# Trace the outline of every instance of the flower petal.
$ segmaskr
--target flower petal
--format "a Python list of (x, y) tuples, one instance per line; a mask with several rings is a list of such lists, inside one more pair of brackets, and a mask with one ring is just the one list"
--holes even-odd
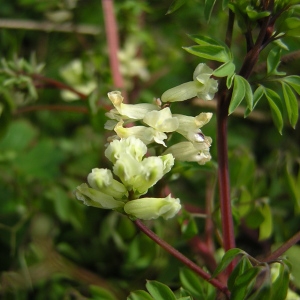
[(124, 209), (126, 213), (140, 219), (146, 220), (155, 219), (161, 216), (165, 219), (168, 219), (173, 217), (177, 214), (181, 207), (179, 198), (173, 198), (169, 195), (165, 198), (143, 198), (135, 200), (130, 201), (125, 204)]

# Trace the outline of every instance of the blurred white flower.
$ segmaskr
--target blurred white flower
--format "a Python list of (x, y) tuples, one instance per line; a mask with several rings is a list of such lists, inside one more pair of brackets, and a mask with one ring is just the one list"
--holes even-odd
[(165, 198), (142, 198), (130, 201), (126, 203), (124, 207), (124, 211), (128, 214), (134, 217), (145, 220), (155, 219), (159, 217), (163, 217), (164, 219), (168, 219), (173, 217), (177, 214), (181, 207), (179, 198), (172, 198), (170, 194)]

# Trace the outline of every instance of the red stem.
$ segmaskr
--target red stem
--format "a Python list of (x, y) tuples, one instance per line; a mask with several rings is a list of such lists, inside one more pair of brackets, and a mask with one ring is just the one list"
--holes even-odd
[(300, 231), (298, 232), (286, 242), (267, 257), (261, 260), (262, 262), (266, 262), (271, 261), (278, 259), (278, 257), (282, 255), (290, 248), (298, 242), (300, 241)]
[[(108, 46), (108, 50), (110, 62), (110, 68), (112, 73), (113, 81), (114, 86), (122, 90), (124, 86), (123, 78), (120, 72), (120, 65), (118, 57), (119, 45), (119, 40), (118, 33), (117, 24), (114, 12), (113, 0), (102, 0), (102, 4), (105, 24), (106, 35)], [(124, 98), (124, 103), (127, 98), (124, 91), (122, 91)]]
[(225, 285), (218, 280), (214, 278), (215, 279), (211, 279), (211, 276), (203, 270), (197, 265), (181, 253), (159, 237), (152, 231), (143, 224), (140, 220), (136, 220), (135, 222), (136, 226), (150, 238), (165, 250), (176, 258), (202, 278), (210, 283), (220, 291), (224, 293), (226, 296), (228, 300), (230, 296), (230, 293)]
[(41, 81), (45, 83), (47, 87), (54, 87), (61, 90), (68, 90), (72, 92), (78, 96), (81, 100), (86, 100), (88, 96), (84, 94), (65, 84), (59, 81), (49, 78), (43, 76), (39, 74), (26, 74), (35, 80)]
[(88, 114), (88, 109), (85, 107), (74, 106), (66, 105), (33, 105), (27, 107), (21, 108), (16, 111), (16, 114), (20, 114), (29, 112), (34, 111), (48, 110), (55, 111), (65, 111), (83, 113)]

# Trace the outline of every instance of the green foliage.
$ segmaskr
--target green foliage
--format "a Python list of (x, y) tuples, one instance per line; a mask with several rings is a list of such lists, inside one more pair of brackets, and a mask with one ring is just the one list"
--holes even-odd
[[(214, 112), (210, 125), (203, 128), (203, 134), (212, 137), (211, 160), (204, 166), (189, 162), (177, 162), (169, 175), (161, 183), (148, 191), (147, 197), (154, 197), (167, 191), (180, 198), (183, 208), (179, 217), (169, 221), (160, 220), (144, 222), (147, 226), (206, 271), (213, 279), (225, 281), (233, 299), (298, 299), (300, 288), (300, 246), (293, 245), (280, 257), (269, 262), (260, 261), (299, 231), (300, 195), (299, 139), (299, 100), (300, 90), (299, 61), (299, 0), (275, 0), (272, 7), (265, 6), (273, 1), (229, 0), (118, 1), (114, 1), (120, 37), (119, 57), (129, 103), (150, 103), (171, 88), (190, 80), (195, 66), (205, 62), (213, 71), (212, 78), (218, 81), (219, 92), (213, 100), (194, 99), (171, 106), (176, 113), (191, 116), (205, 112)], [(73, 191), (93, 168), (110, 168), (103, 154), (108, 135), (104, 129), (105, 115), (112, 107), (106, 95), (115, 88), (109, 62), (103, 10), (99, 1), (45, 1), (19, 0), (2, 2), (2, 17), (12, 21), (13, 26), (1, 28), (0, 103), (0, 268), (1, 299), (127, 299), (131, 300), (168, 299), (217, 299), (219, 291), (211, 284), (173, 258), (137, 229), (130, 219), (116, 212), (102, 211), (81, 205), (75, 199)], [(231, 203), (237, 247), (226, 252), (222, 258), (224, 241), (217, 180), (218, 152), (216, 130), (216, 101), (223, 94), (227, 94), (228, 122), (228, 147)], [(234, 14), (233, 35), (225, 37), (229, 14)], [(180, 142), (178, 133), (168, 136), (167, 141), (172, 144)], [(33, 20), (34, 30), (29, 30), (21, 20)], [(232, 262), (236, 265), (230, 275), (225, 273)], [(189, 44), (186, 33), (195, 45), (181, 48)], [(245, 77), (244, 69), (253, 68)], [(267, 29), (263, 37), (259, 34), (263, 28)], [(247, 61), (255, 53), (257, 60)], [(44, 30), (45, 24), (51, 24), (51, 29)], [(92, 29), (88, 34), (85, 28)]]

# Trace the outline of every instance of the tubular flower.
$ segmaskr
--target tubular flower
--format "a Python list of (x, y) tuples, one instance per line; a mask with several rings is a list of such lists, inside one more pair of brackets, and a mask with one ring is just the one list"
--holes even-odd
[[(105, 152), (106, 157), (113, 163), (113, 173), (107, 169), (94, 168), (87, 178), (88, 184), (84, 183), (77, 187), (75, 191), (76, 198), (87, 205), (105, 209), (109, 209), (118, 210), (119, 212), (126, 213), (133, 217), (144, 219), (150, 219), (157, 218), (161, 216), (167, 219), (172, 217), (179, 211), (180, 207), (179, 199), (174, 199), (169, 196), (165, 198), (150, 198), (136, 199), (144, 194), (168, 172), (169, 172), (174, 164), (174, 158), (172, 154), (157, 156), (144, 157), (147, 151), (146, 145), (138, 138), (131, 136), (120, 140), (113, 140), (108, 146)], [(113, 179), (113, 174), (119, 178), (119, 180)], [(128, 200), (129, 193), (131, 197), (136, 200)], [(127, 205), (126, 211), (123, 209)]]
[(212, 116), (212, 113), (202, 113), (195, 117), (193, 117), (182, 115), (176, 114), (172, 115), (177, 118), (179, 122), (179, 128), (175, 131), (179, 133), (182, 135), (188, 140), (194, 143), (203, 142), (204, 140), (204, 136), (201, 130), (199, 129), (205, 125), (205, 124), (209, 122)]
[(193, 75), (193, 81), (187, 82), (180, 85), (176, 87), (170, 89), (163, 93), (160, 99), (164, 102), (172, 102), (183, 101), (197, 96), (199, 98), (206, 100), (211, 100), (213, 99), (218, 87), (217, 81), (211, 78), (210, 78), (213, 72), (213, 70), (203, 63), (200, 63), (196, 68)]
[(183, 142), (178, 143), (168, 148), (163, 154), (166, 154), (171, 153), (174, 157), (176, 159), (180, 161), (198, 162), (198, 164), (202, 165), (209, 161), (211, 158), (211, 154), (210, 156), (209, 150), (211, 139), (206, 137), (204, 137), (204, 141), (201, 143)]
[(145, 103), (137, 104), (124, 104), (123, 102), (124, 98), (122, 96), (120, 91), (113, 91), (108, 93), (108, 97), (111, 101), (115, 108), (115, 110), (113, 109), (112, 111), (108, 113), (110, 118), (111, 117), (113, 116), (113, 118), (118, 120), (118, 114), (120, 117), (120, 119), (129, 119), (138, 120), (143, 119), (146, 113), (154, 110), (158, 110), (160, 108), (154, 104)]
[(89, 184), (93, 189), (98, 190), (115, 198), (116, 199), (121, 199), (128, 196), (128, 192), (124, 185), (118, 181), (114, 179), (111, 170), (94, 168), (90, 174), (88, 175), (87, 180)]
[(133, 217), (145, 220), (155, 219), (161, 216), (165, 219), (168, 219), (173, 217), (177, 214), (181, 207), (179, 198), (172, 198), (170, 194), (165, 198), (142, 198), (130, 201), (125, 204), (124, 209), (125, 212)]
[(75, 195), (77, 199), (83, 201), (84, 205), (90, 206), (107, 209), (116, 209), (121, 208), (124, 206), (124, 202), (116, 200), (112, 197), (112, 196), (89, 187), (87, 184), (84, 183), (77, 187), (75, 191)]

